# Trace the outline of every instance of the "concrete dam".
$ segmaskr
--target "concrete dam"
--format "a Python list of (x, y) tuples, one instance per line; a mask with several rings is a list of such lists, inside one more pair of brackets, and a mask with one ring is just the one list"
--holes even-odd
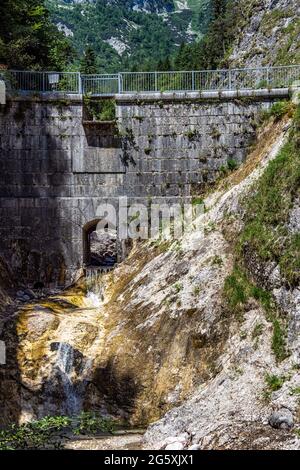
[[(80, 276), (89, 258), (89, 235), (98, 222), (97, 208), (103, 201), (116, 202), (124, 195), (131, 201), (149, 202), (156, 198), (169, 201), (180, 198), (192, 198), (217, 179), (230, 160), (239, 164), (245, 159), (255, 139), (257, 120), (262, 112), (268, 110), (275, 101), (289, 96), (288, 89), (261, 89), (240, 91), (207, 93), (205, 97), (199, 92), (115, 94), (115, 121), (101, 122), (87, 117), (82, 95), (67, 95), (63, 97), (49, 93), (45, 96), (11, 96), (0, 108), (0, 234), (1, 240), (0, 255), (9, 265), (14, 279), (32, 286), (38, 282), (46, 286), (66, 286)], [(122, 248), (118, 256), (122, 257)]]

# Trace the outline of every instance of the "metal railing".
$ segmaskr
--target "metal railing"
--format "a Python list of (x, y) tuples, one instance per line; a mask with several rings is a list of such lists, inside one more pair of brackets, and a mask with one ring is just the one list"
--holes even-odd
[(46, 93), (51, 92), (73, 94), (88, 94), (94, 96), (113, 96), (117, 94), (136, 93), (207, 91), (217, 91), (274, 88), (287, 88), (300, 81), (300, 65), (289, 66), (269, 67), (241, 69), (194, 71), (146, 72), (124, 72), (116, 74), (104, 74), (82, 75), (78, 72), (46, 72), (24, 71), (7, 71), (1, 73), (11, 90), (18, 93)]
[(7, 83), (10, 90), (16, 92), (44, 93), (55, 92), (59, 93), (76, 94), (81, 93), (81, 75), (77, 72), (50, 72), (28, 71), (21, 71), (12, 70), (1, 73)]
[(221, 91), (241, 89), (282, 88), (287, 88), (293, 85), (295, 81), (300, 80), (300, 66), (284, 66), (282, 67), (274, 67), (220, 70), (192, 71), (178, 72), (161, 72), (121, 73), (120, 83), (121, 82), (120, 93), (146, 92), (168, 92), (201, 91)]
[(120, 74), (106, 74), (100, 75), (94, 74), (96, 75), (81, 75), (82, 83), (82, 92), (85, 94), (105, 96), (111, 96), (119, 93), (120, 87)]

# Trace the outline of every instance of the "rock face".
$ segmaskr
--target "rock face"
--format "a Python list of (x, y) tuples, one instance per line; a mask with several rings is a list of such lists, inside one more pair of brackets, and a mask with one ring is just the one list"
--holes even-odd
[[(294, 365), (299, 363), (299, 326), (297, 322), (299, 305), (298, 289), (291, 290), (287, 288), (276, 266), (266, 266), (260, 278), (260, 286), (264, 279), (279, 305), (288, 318), (288, 346), (292, 354), (279, 365), (276, 361), (271, 349), (272, 340), (271, 335), (272, 327), (268, 321), (263, 310), (250, 303), (237, 330), (232, 319), (228, 339), (218, 360), (220, 369), (214, 378), (202, 384), (182, 406), (175, 408), (166, 414), (162, 420), (150, 426), (145, 437), (146, 445), (150, 448), (161, 448), (161, 443), (169, 436), (179, 436), (186, 431), (190, 437), (190, 444), (199, 445), (201, 449), (237, 449), (300, 448), (300, 442), (296, 435), (286, 432), (292, 428), (295, 422), (299, 423), (299, 409), (298, 398), (300, 378), (298, 367)], [(217, 204), (212, 206), (211, 217), (231, 217), (239, 212), (239, 207), (236, 203), (237, 195), (246, 190), (248, 177), (222, 196)], [(268, 390), (265, 377), (281, 378), (282, 382), (272, 391)], [(274, 158), (282, 144), (280, 135), (268, 158)], [(285, 434), (275, 434), (271, 428), (286, 430)], [(291, 220), (297, 209), (297, 199), (291, 211)], [(262, 336), (256, 337), (257, 325), (261, 326)], [(277, 275), (269, 276), (272, 271), (276, 271)], [(250, 177), (253, 183), (254, 172)]]
[(229, 60), (232, 67), (257, 67), (273, 65), (295, 64), (299, 64), (300, 60), (300, 48), (299, 44), (300, 30), (300, 24), (299, 20), (300, 10), (299, 0), (243, 0), (238, 2), (240, 7), (243, 12), (243, 21), (240, 25), (240, 29)]

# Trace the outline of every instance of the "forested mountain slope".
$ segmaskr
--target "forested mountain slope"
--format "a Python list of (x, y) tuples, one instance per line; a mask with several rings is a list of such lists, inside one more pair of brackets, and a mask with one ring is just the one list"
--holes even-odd
[(47, 4), (50, 10), (52, 19), (58, 27), (71, 41), (80, 56), (88, 46), (93, 48), (97, 57), (97, 64), (99, 71), (106, 72), (116, 71), (122, 69), (131, 69), (140, 68), (142, 63), (144, 68), (155, 68), (159, 60), (164, 59), (174, 52), (182, 42), (192, 42), (204, 32), (210, 19), (210, 0), (203, 0), (195, 2), (194, 0), (176, 1), (170, 0), (95, 0), (90, 1), (82, 0), (48, 0)]

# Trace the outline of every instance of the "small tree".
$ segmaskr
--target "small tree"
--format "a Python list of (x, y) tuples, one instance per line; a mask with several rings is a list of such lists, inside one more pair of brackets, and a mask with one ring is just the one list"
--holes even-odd
[(85, 51), (83, 57), (81, 61), (81, 73), (86, 74), (94, 74), (98, 72), (98, 70), (96, 56), (94, 49), (90, 46), (88, 46)]

